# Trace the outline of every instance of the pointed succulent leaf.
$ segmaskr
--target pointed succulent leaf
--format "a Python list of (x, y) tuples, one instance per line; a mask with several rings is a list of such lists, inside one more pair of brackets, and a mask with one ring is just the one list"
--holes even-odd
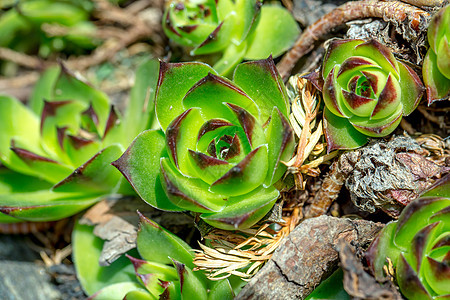
[(158, 298), (151, 297), (148, 293), (144, 291), (139, 283), (130, 281), (128, 282), (121, 282), (112, 284), (105, 287), (99, 290), (89, 297), (88, 296), (87, 300), (121, 300), (125, 299), (132, 300), (148, 300), (146, 299), (152, 300)]
[(358, 45), (362, 44), (364, 42), (361, 40), (334, 40), (330, 42), (324, 58), (324, 62), (321, 69), (322, 74), (322, 78), (327, 78), (330, 72), (334, 69), (336, 65), (341, 65), (348, 57), (348, 53), (353, 52), (354, 48)]
[(228, 200), (228, 206), (218, 213), (207, 214), (205, 213), (201, 215), (203, 220), (212, 226), (227, 230), (234, 230), (238, 228), (246, 229), (252, 226), (269, 212), (279, 195), (279, 191), (272, 187), (268, 188), (261, 187), (246, 195), (231, 197)]
[(122, 300), (156, 300), (160, 298), (154, 296), (146, 291), (142, 290), (133, 290), (129, 292), (128, 292)]
[(207, 76), (203, 78), (192, 87), (183, 99), (183, 105), (185, 109), (196, 107), (200, 108), (200, 112), (205, 120), (221, 117), (231, 121), (237, 118), (226, 108), (225, 103), (230, 103), (241, 107), (251, 113), (254, 117), (259, 118), (259, 110), (254, 101), (247, 96), (242, 90), (230, 81), (224, 78), (209, 73)]
[(273, 110), (270, 122), (266, 132), (268, 144), (268, 172), (264, 182), (265, 186), (270, 186), (274, 183), (279, 180), (286, 170), (286, 166), (279, 162), (285, 161), (289, 161), (294, 150), (295, 142), (292, 130), (287, 120), (276, 106)]
[(226, 197), (217, 192), (212, 192), (208, 191), (208, 184), (197, 178), (190, 178), (181, 174), (167, 158), (161, 158), (161, 177), (162, 185), (170, 201), (176, 206), (186, 210), (191, 210), (197, 212), (203, 212), (220, 211), (226, 204)]
[(349, 121), (354, 127), (358, 131), (365, 135), (373, 137), (382, 137), (387, 135), (393, 132), (399, 124), (401, 120), (402, 116), (402, 111), (400, 105), (395, 112), (388, 117), (383, 119), (369, 119), (356, 116), (350, 117)]
[(260, 123), (265, 124), (271, 115), (273, 107), (276, 106), (286, 118), (289, 110), (288, 104), (289, 103), (286, 89), (271, 57), (267, 59), (244, 63), (236, 67), (234, 74), (234, 81), (260, 108), (261, 114)]
[(191, 269), (184, 264), (172, 259), (173, 263), (178, 275), (178, 280), (180, 284), (180, 293), (183, 299), (200, 299), (204, 300), (208, 299), (206, 289), (206, 284), (199, 278), (196, 275)]
[(43, 221), (53, 221), (73, 215), (81, 211), (102, 199), (97, 195), (87, 194), (82, 192), (70, 193), (58, 193), (47, 190), (41, 190), (33, 192), (25, 192), (1, 195), (2, 200), (0, 206), (0, 212), (23, 220), (36, 222)]
[[(233, 196), (241, 195), (251, 191), (262, 184), (266, 176), (268, 165), (268, 153), (266, 145), (262, 145), (252, 151), (239, 163), (232, 168), (220, 178), (213, 183), (210, 187), (210, 191), (214, 193), (221, 193)], [(245, 182), (245, 184), (241, 183)]]
[[(159, 62), (155, 59), (151, 59), (139, 66), (136, 72), (134, 84), (130, 91), (129, 103), (127, 107), (123, 124), (124, 128), (123, 132), (125, 132), (128, 139), (133, 138), (146, 129), (149, 128), (154, 117), (154, 110), (155, 88), (158, 80), (159, 66)], [(132, 141), (128, 140), (126, 144)]]
[(156, 115), (161, 126), (164, 131), (176, 116), (180, 115), (184, 110), (182, 104), (182, 99), (195, 83), (209, 73), (216, 74), (214, 70), (206, 64), (200, 63), (170, 63), (160, 62), (160, 69), (155, 101), (156, 107)]
[(44, 104), (43, 100), (52, 98), (54, 85), (59, 76), (60, 72), (60, 67), (55, 66), (47, 69), (40, 77), (33, 89), (29, 101), (29, 106), (36, 115), (40, 115), (42, 111), (43, 105)]
[(181, 262), (190, 268), (194, 268), (193, 259), (194, 255), (189, 246), (181, 239), (160, 226), (160, 225), (147, 218), (143, 215), (139, 213), (140, 219), (140, 223), (137, 238), (137, 248), (142, 258), (151, 262), (155, 262), (164, 264), (168, 264), (172, 263), (171, 257)]
[(403, 115), (406, 116), (413, 112), (418, 105), (422, 96), (424, 92), (424, 88), (422, 82), (418, 76), (410, 67), (400, 62), (399, 61), (400, 79), (401, 100), (403, 108)]
[(327, 143), (327, 153), (337, 149), (353, 149), (358, 148), (362, 146), (368, 142), (368, 138), (363, 134), (354, 128), (348, 120), (349, 119), (341, 118), (339, 117), (329, 111), (327, 107), (324, 110), (324, 126), (325, 136)]
[[(11, 145), (11, 141), (14, 140), (20, 143), (29, 150), (39, 155), (43, 155), (42, 151), (39, 151), (40, 142), (39, 141), (39, 120), (36, 115), (35, 115), (19, 101), (11, 97), (0, 95), (0, 130), (2, 134), (0, 136), (0, 158), (3, 164), (10, 168), (20, 172), (22, 170), (16, 170), (15, 165), (17, 165), (11, 162), (13, 152), (9, 149)], [(28, 169), (25, 165), (24, 169)]]
[(417, 273), (410, 265), (406, 260), (403, 254), (400, 254), (399, 261), (398, 259), (397, 265), (398, 273), (397, 278), (398, 284), (402, 292), (406, 297), (410, 299), (414, 297), (420, 297), (424, 299), (431, 299), (431, 296), (419, 278)]
[(230, 14), (224, 18), (213, 31), (211, 31), (201, 43), (194, 49), (190, 53), (191, 56), (208, 54), (220, 51), (228, 46), (230, 42), (230, 38), (234, 30), (237, 16), (233, 14)]
[(72, 255), (77, 275), (83, 289), (89, 296), (104, 288), (115, 283), (127, 282), (136, 284), (126, 284), (129, 286), (135, 286), (135, 289), (143, 288), (139, 284), (134, 274), (133, 266), (131, 265), (126, 257), (121, 257), (115, 261), (110, 265), (106, 267), (99, 266), (99, 260), (103, 245), (103, 241), (93, 234), (94, 227), (80, 224), (77, 221), (72, 234), (72, 240), (73, 250)]
[(135, 258), (129, 255), (126, 255), (133, 265), (135, 269), (136, 274), (140, 275), (153, 274), (158, 274), (163, 281), (170, 281), (177, 280), (178, 278), (176, 271), (173, 267), (168, 266), (168, 265), (150, 261)]
[[(295, 42), (300, 32), (297, 22), (293, 19), (290, 12), (278, 5), (264, 5), (261, 9), (260, 18), (253, 33), (249, 37), (250, 42), (248, 51), (245, 55), (245, 59), (254, 60), (264, 58), (270, 55), (277, 57), (289, 49)], [(272, 30), (275, 28), (283, 28), (286, 29), (280, 32)]]
[(58, 183), (53, 187), (53, 191), (60, 192), (75, 192), (81, 189), (87, 192), (98, 193), (104, 193), (106, 194), (114, 190), (121, 178), (120, 174), (111, 164), (111, 162), (117, 159), (123, 151), (119, 145), (112, 145), (100, 151), (85, 163), (79, 167), (71, 174), (69, 176)]
[(122, 156), (117, 160), (112, 163), (123, 175), (129, 182), (141, 198), (149, 204), (164, 210), (179, 210), (167, 198), (162, 188), (160, 173), (160, 157), (165, 148), (165, 142), (163, 133), (161, 131), (149, 130), (138, 135)]
[(450, 39), (450, 32), (448, 29), (450, 25), (450, 5), (447, 5), (436, 13), (430, 22), (428, 29), (428, 39), (430, 47), (425, 58), (422, 71), (427, 93), (427, 99), (429, 105), (436, 101), (448, 99), (450, 95), (450, 47), (449, 43)]
[(248, 42), (244, 42), (238, 45), (231, 44), (225, 49), (223, 54), (221, 58), (213, 65), (213, 68), (220, 74), (227, 76), (232, 73), (235, 68), (243, 59), (247, 51), (248, 46)]
[(231, 300), (235, 298), (235, 295), (232, 287), (228, 279), (222, 279), (224, 280), (216, 281), (214, 282), (212, 287), (209, 293), (208, 294), (208, 299), (211, 300)]

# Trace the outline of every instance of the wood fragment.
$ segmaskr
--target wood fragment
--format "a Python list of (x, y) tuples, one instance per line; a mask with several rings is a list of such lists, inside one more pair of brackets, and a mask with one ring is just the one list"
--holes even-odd
[(412, 38), (411, 35), (418, 34), (423, 26), (427, 24), (430, 14), (422, 9), (397, 1), (362, 0), (364, 1), (351, 1), (338, 7), (315, 22), (306, 28), (292, 48), (281, 60), (277, 67), (283, 80), (287, 80), (290, 73), (299, 59), (313, 49), (316, 42), (337, 27), (349, 21), (370, 17), (381, 18), (386, 21), (391, 22), (399, 26), (406, 23), (403, 30), (409, 30), (413, 32), (405, 32), (406, 36)]

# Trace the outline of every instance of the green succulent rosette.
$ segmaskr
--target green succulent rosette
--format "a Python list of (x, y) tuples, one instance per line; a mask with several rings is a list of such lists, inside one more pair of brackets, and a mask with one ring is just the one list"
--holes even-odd
[(27, 106), (11, 96), (0, 94), (0, 222), (39, 221), (49, 221), (58, 220), (75, 214), (110, 194), (135, 195), (133, 190), (111, 163), (118, 158), (136, 135), (143, 130), (148, 129), (152, 119), (152, 111), (143, 109), (149, 87), (156, 85), (158, 62), (152, 59), (141, 66), (137, 72), (136, 83), (131, 93), (129, 106), (123, 117), (116, 111), (105, 94), (79, 79), (64, 68), (54, 67), (45, 72), (35, 87), (30, 100)]
[(447, 6), (438, 11), (433, 17), (428, 28), (428, 40), (430, 47), (425, 58), (423, 66), (423, 77), (427, 92), (427, 98), (429, 106), (433, 101), (448, 99), (450, 95), (450, 47), (449, 43), (450, 39), (450, 5)]
[(208, 65), (201, 63), (161, 63), (156, 95), (156, 115), (162, 130), (144, 132), (137, 137), (121, 158), (114, 163), (144, 200), (156, 208), (175, 211), (190, 211), (199, 213), (201, 218), (212, 226), (225, 229), (248, 228), (261, 219), (272, 207), (280, 193), (272, 185), (280, 179), (286, 168), (281, 162), (289, 160), (294, 150), (293, 133), (287, 118), (289, 106), (285, 87), (271, 58), (265, 60), (243, 63), (236, 68), (233, 81), (219, 76)]
[(368, 249), (366, 255), (369, 265), (379, 282), (385, 278), (383, 268), (389, 258), (395, 268), (397, 282), (403, 295), (410, 299), (448, 299), (450, 295), (450, 175), (447, 175), (431, 190), (409, 204), (403, 211), (397, 221), (389, 223), (379, 234)]
[[(171, 299), (207, 299), (212, 300), (233, 299), (243, 282), (239, 280), (223, 279), (219, 281), (209, 281), (202, 271), (194, 271), (195, 264), (193, 264), (194, 252), (188, 244), (153, 221), (140, 214), (140, 224), (137, 236), (137, 252), (133, 250), (108, 266), (100, 267), (98, 263), (103, 242), (93, 234), (93, 227), (77, 224), (74, 229), (73, 238), (74, 251), (73, 256), (78, 278), (84, 290), (91, 300), (113, 300), (132, 299), (136, 300)], [(87, 251), (91, 255), (86, 255)]]
[(299, 28), (289, 11), (278, 5), (263, 5), (261, 0), (225, 0), (215, 1), (211, 0), (189, 1), (171, 0), (167, 4), (163, 18), (163, 29), (167, 36), (178, 44), (191, 48), (190, 55), (199, 55), (217, 53), (223, 53), (222, 58), (214, 65), (214, 69), (221, 74), (225, 74), (233, 70), (236, 65), (244, 59), (252, 60), (265, 58), (272, 54), (275, 58), (291, 47), (299, 34)]
[(325, 134), (329, 151), (337, 149), (352, 149), (362, 146), (368, 141), (368, 137), (382, 137), (391, 133), (399, 124), (402, 117), (410, 114), (417, 106), (422, 96), (424, 88), (418, 75), (409, 67), (396, 59), (388, 48), (375, 40), (366, 41), (362, 40), (333, 40), (329, 46), (321, 70), (320, 78), (323, 82), (323, 98), (325, 103), (324, 116)]

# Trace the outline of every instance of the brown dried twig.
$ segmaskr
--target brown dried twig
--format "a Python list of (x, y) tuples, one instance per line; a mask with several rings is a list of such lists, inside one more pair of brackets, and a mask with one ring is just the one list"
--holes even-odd
[(402, 28), (403, 33), (408, 40), (412, 39), (420, 32), (422, 28), (426, 28), (430, 14), (422, 9), (397, 1), (362, 0), (364, 1), (352, 1), (348, 2), (325, 15), (317, 21), (306, 28), (292, 48), (282, 59), (277, 66), (283, 80), (286, 80), (297, 62), (301, 57), (312, 50), (315, 42), (337, 27), (349, 21), (369, 17), (382, 18), (386, 21), (394, 23), (398, 28)]

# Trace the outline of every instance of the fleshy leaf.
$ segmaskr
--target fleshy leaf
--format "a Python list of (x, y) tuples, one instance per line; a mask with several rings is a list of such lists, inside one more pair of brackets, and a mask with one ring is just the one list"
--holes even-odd
[(202, 153), (191, 150), (189, 150), (189, 158), (191, 162), (193, 170), (196, 172), (196, 176), (204, 181), (209, 184), (211, 184), (219, 178), (223, 176), (233, 165), (230, 164), (226, 161), (215, 158)]
[(424, 87), (420, 79), (416, 73), (409, 67), (405, 64), (399, 62), (400, 79), (400, 86), (402, 95), (401, 100), (403, 107), (403, 115), (406, 116), (408, 115), (417, 107), (424, 92)]
[(120, 300), (156, 300), (159, 299), (146, 291), (142, 290), (133, 290), (129, 292)]
[(406, 260), (402, 253), (400, 256), (397, 265), (397, 281), (403, 295), (410, 299), (412, 299), (416, 297), (420, 297), (424, 299), (431, 299), (431, 295), (429, 294), (416, 273)]
[(208, 295), (208, 299), (211, 300), (230, 300), (234, 299), (235, 295), (228, 279), (223, 279), (225, 280), (216, 281), (214, 282), (212, 287)]
[(352, 54), (352, 56), (356, 55), (357, 56), (369, 57), (377, 63), (386, 73), (390, 73), (394, 75), (398, 80), (399, 72), (398, 67), (398, 63), (391, 51), (387, 48), (388, 47), (373, 39), (356, 46)]
[(231, 44), (225, 49), (221, 58), (214, 64), (214, 68), (219, 74), (228, 76), (238, 63), (241, 62), (247, 50), (248, 43), (244, 41), (240, 45)]
[(334, 150), (339, 149), (353, 149), (358, 148), (362, 146), (368, 142), (368, 137), (356, 130), (347, 119), (338, 117), (329, 111), (327, 107), (324, 110), (324, 127), (325, 135), (327, 143), (327, 152), (329, 153)]
[(209, 185), (204, 182), (200, 179), (187, 177), (180, 173), (167, 158), (161, 158), (161, 179), (163, 187), (170, 201), (175, 205), (186, 210), (189, 210), (197, 212), (203, 212), (220, 211), (226, 203), (225, 201), (226, 197), (221, 195), (218, 193), (213, 193), (208, 190)]
[(168, 264), (172, 263), (171, 259), (175, 259), (181, 262), (190, 268), (194, 268), (193, 259), (194, 255), (188, 244), (156, 223), (139, 213), (140, 219), (140, 224), (137, 237), (137, 248), (140, 254), (146, 261)]
[[(136, 282), (126, 281), (112, 284), (105, 287), (99, 290), (91, 296), (86, 299), (89, 300), (121, 300), (125, 299), (130, 300), (145, 300), (149, 299), (152, 300), (157, 298), (142, 296), (145, 295), (149, 296), (148, 292), (143, 292), (141, 285)], [(142, 297), (136, 298), (135, 296), (137, 292)]]
[(161, 61), (160, 66), (160, 70), (155, 100), (156, 106), (156, 115), (163, 130), (165, 131), (167, 127), (174, 118), (184, 112), (182, 104), (182, 99), (194, 84), (209, 73), (216, 74), (216, 72), (209, 66), (205, 64), (196, 62), (188, 63), (166, 63)]
[[(297, 22), (295, 21), (290, 12), (278, 5), (264, 5), (261, 9), (260, 19), (252, 34), (249, 38), (251, 41), (248, 49), (245, 55), (245, 59), (251, 60), (262, 59), (272, 55), (273, 57), (277, 57), (290, 48), (296, 40), (300, 32)], [(274, 31), (273, 28), (276, 28), (280, 30)]]
[(237, 21), (239, 22), (236, 27), (239, 32), (237, 39), (240, 42), (244, 41), (247, 37), (251, 30), (254, 24), (257, 20), (261, 10), (262, 2), (261, 0), (237, 0), (235, 3), (236, 9), (236, 13), (239, 18)]
[(263, 183), (266, 176), (268, 165), (267, 159), (268, 157), (267, 145), (262, 145), (250, 152), (243, 160), (233, 167), (224, 175), (216, 181), (210, 186), (210, 191), (214, 193), (218, 193), (231, 196), (236, 196), (248, 193)]
[(262, 218), (273, 206), (279, 195), (279, 191), (272, 187), (267, 188), (261, 187), (252, 191), (251, 193), (239, 196), (229, 198), (227, 205), (221, 212), (209, 214), (204, 213), (201, 216), (203, 220), (212, 226), (227, 230), (245, 229), (252, 226)]
[(292, 156), (294, 150), (295, 142), (292, 130), (286, 118), (281, 113), (278, 108), (274, 108), (272, 114), (271, 120), (266, 132), (268, 144), (268, 171), (264, 182), (265, 186), (270, 186), (281, 178), (286, 169), (285, 165), (279, 162), (284, 161), (288, 161)]
[(173, 265), (177, 270), (179, 278), (180, 286), (180, 291), (183, 298), (188, 299), (199, 299), (204, 300), (208, 299), (206, 291), (206, 285), (203, 281), (198, 278), (190, 268), (179, 262), (173, 259)]
[(450, 79), (446, 78), (437, 68), (437, 59), (436, 54), (432, 51), (428, 51), (423, 64), (423, 74), (424, 82), (426, 86), (428, 105), (432, 104), (434, 101), (442, 99), (449, 95), (450, 91)]
[(168, 199), (162, 188), (161, 184), (159, 171), (160, 167), (160, 157), (165, 148), (165, 140), (162, 131), (148, 130), (138, 135), (122, 156), (112, 164), (124, 175), (138, 194), (144, 201), (153, 206), (163, 210), (179, 210), (179, 208), (175, 207)]
[(354, 50), (356, 46), (361, 44), (364, 42), (361, 40), (347, 40), (335, 40), (331, 41), (328, 47), (327, 52), (324, 58), (324, 63), (322, 67), (322, 78), (327, 78), (330, 72), (334, 69), (336, 65), (340, 65), (348, 58), (353, 55)]
[(402, 118), (402, 107), (398, 106), (396, 111), (393, 114), (386, 118), (378, 120), (372, 120), (365, 118), (354, 116), (349, 119), (350, 123), (354, 126), (354, 128), (363, 134), (368, 136), (375, 137), (382, 137), (387, 135), (393, 132), (399, 124)]
[(123, 151), (119, 145), (112, 145), (102, 150), (96, 154), (89, 160), (78, 168), (71, 174), (53, 187), (53, 190), (59, 192), (75, 192), (81, 189), (86, 192), (109, 193), (113, 192), (116, 186), (117, 186), (121, 179), (120, 173), (111, 166), (111, 162), (117, 159)]
[(237, 87), (230, 81), (224, 78), (209, 73), (207, 76), (203, 78), (192, 87), (183, 99), (183, 104), (185, 109), (196, 107), (200, 108), (200, 111), (205, 120), (217, 118), (223, 118), (231, 121), (237, 118), (224, 106), (225, 102), (234, 104), (244, 108), (251, 113), (254, 117), (259, 118), (259, 111), (257, 106), (254, 101), (247, 96), (241, 89)]
[(217, 52), (227, 47), (230, 42), (230, 38), (235, 26), (237, 16), (233, 14), (229, 14), (228, 16), (224, 18), (220, 24), (207, 36), (205, 40), (200, 43), (195, 49), (190, 52), (191, 56), (207, 54)]
[(288, 117), (289, 106), (289, 102), (285, 86), (279, 74), (271, 57), (267, 58), (269, 59), (243, 63), (236, 67), (234, 74), (234, 82), (252, 99), (256, 102), (260, 109), (261, 117), (259, 120), (261, 124), (265, 124), (270, 117), (274, 106), (278, 108), (285, 117)]
[[(131, 265), (126, 257), (120, 257), (110, 265), (106, 267), (99, 266), (99, 261), (104, 241), (93, 234), (94, 227), (80, 224), (77, 221), (72, 234), (72, 241), (73, 249), (72, 256), (76, 270), (77, 276), (84, 291), (89, 295), (93, 295), (94, 293), (111, 284), (125, 282), (134, 283), (138, 285), (136, 288), (141, 288), (134, 274), (133, 266)], [(135, 251), (130, 252), (135, 253)]]

